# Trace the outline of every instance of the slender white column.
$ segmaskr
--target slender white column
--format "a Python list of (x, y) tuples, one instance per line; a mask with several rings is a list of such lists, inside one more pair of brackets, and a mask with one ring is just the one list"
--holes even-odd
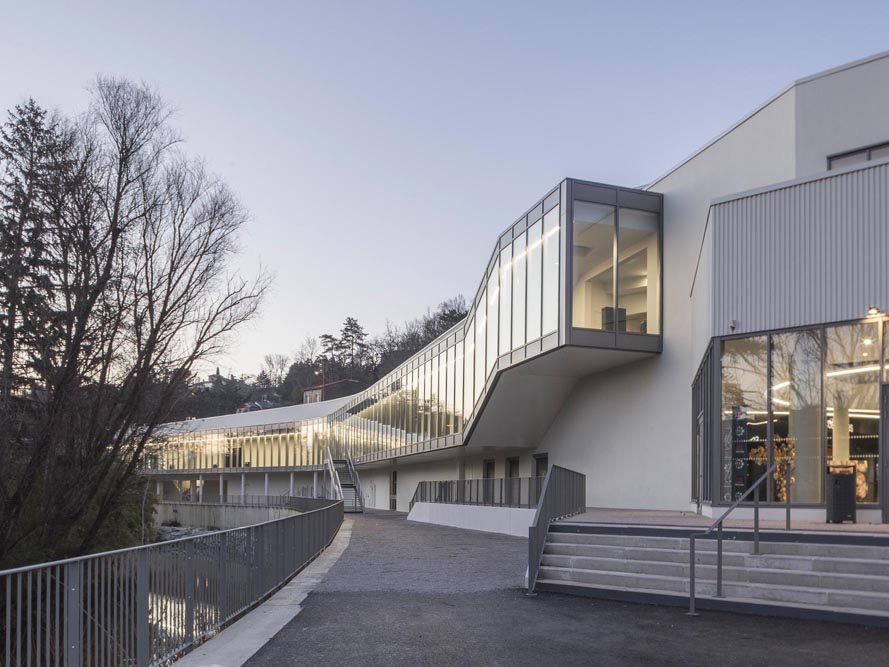
[(246, 486), (245, 473), (241, 473), (241, 492), (242, 504), (246, 504), (246, 500), (245, 495)]
[(290, 496), (294, 496), (294, 472), (290, 472), (290, 479), (289, 494)]
[(224, 500), (223, 496), (224, 492), (224, 484), (223, 473), (219, 473), (219, 501), (221, 504)]
[(269, 494), (269, 474), (265, 472), (264, 477), (264, 495), (267, 497)]
[(318, 497), (318, 472), (314, 470), (313, 475), (313, 497), (316, 498)]
[(163, 481), (156, 481), (156, 495), (159, 501), (163, 501), (163, 497), (164, 485)]
[(202, 473), (199, 477), (199, 481), (200, 483), (198, 489), (198, 502), (201, 503), (203, 502), (204, 480)]

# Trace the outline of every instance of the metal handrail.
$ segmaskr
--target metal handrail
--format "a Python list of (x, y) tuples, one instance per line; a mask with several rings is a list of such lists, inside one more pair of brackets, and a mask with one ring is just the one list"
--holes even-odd
[(533, 594), (550, 523), (555, 520), (585, 511), (586, 489), (586, 477), (581, 473), (557, 466), (551, 466), (546, 475), (534, 519), (529, 530), (528, 595)]
[(343, 501), (328, 501), (324, 506), (281, 519), (157, 543), (0, 571), (0, 618), (4, 619), (0, 633), (0, 663), (7, 667), (41, 664), (64, 664), (68, 667), (107, 664), (152, 667), (163, 665), (203, 641), (275, 592), (326, 548), (334, 538), (343, 520)]
[(441, 504), (475, 505), (501, 507), (536, 509), (544, 484), (545, 477), (509, 477), (505, 478), (483, 478), (456, 480), (426, 480), (418, 482), (409, 505), (410, 510), (418, 502)]
[(710, 535), (715, 529), (717, 533), (717, 580), (715, 597), (719, 598), (724, 597), (722, 593), (722, 555), (723, 525), (727, 517), (752, 493), (754, 494), (754, 555), (759, 555), (759, 515), (760, 487), (780, 465), (785, 467), (785, 490), (786, 530), (791, 531), (791, 509), (792, 461), (776, 461), (718, 518), (703, 532), (694, 533), (689, 536), (689, 561), (690, 565), (689, 578), (689, 615), (696, 616), (695, 601), (696, 566), (695, 557), (695, 540)]
[(337, 500), (343, 500), (344, 496), (340, 480), (333, 462), (332, 456), (329, 447), (326, 447), (326, 453), (325, 464), (328, 468), (328, 472), (331, 478), (331, 483), (333, 484)]
[(362, 491), (359, 477), (349, 450), (346, 447), (345, 451), (346, 459), (350, 475), (352, 479), (352, 482), (355, 487), (356, 495), (358, 500), (359, 508), (363, 511), (364, 509)]

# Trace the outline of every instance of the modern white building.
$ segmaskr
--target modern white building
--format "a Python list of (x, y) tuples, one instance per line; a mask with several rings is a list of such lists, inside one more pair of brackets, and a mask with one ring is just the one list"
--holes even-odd
[[(889, 520), (889, 498), (883, 486), (889, 407), (889, 191), (889, 52), (798, 80), (643, 189), (566, 179), (535, 201), (517, 202), (518, 215), (495, 242), (467, 318), (369, 389), (344, 399), (169, 425), (170, 436), (157, 444), (148, 464), (165, 495), (198, 490), (204, 499), (241, 494), (294, 494), (316, 487), (328, 447), (332, 458), (355, 460), (366, 507), (407, 511), (420, 481), (537, 478), (554, 463), (586, 474), (586, 505), (600, 507), (712, 511), (739, 496), (775, 459), (794, 461), (793, 504), (824, 518), (827, 464), (849, 460), (857, 466), (859, 518)], [(764, 501), (783, 503), (785, 486), (776, 478)], [(503, 483), (486, 482), (482, 494), (502, 493)], [(521, 486), (534, 498), (534, 481)]]

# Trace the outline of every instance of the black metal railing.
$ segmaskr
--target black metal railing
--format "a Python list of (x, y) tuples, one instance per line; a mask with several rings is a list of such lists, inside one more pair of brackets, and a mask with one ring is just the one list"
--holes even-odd
[(583, 512), (585, 508), (586, 492), (586, 479), (584, 474), (557, 466), (551, 466), (545, 478), (535, 516), (529, 530), (528, 594), (533, 593), (537, 580), (537, 576), (550, 523), (555, 520)]
[(502, 478), (437, 481), (423, 481), (419, 482), (410, 503), (411, 510), (416, 502), (523, 508), (536, 508), (544, 483), (544, 477)]
[(753, 553), (759, 555), (759, 518), (760, 488), (772, 475), (776, 469), (783, 466), (785, 497), (785, 512), (786, 530), (791, 531), (791, 494), (793, 481), (792, 472), (792, 464), (788, 462), (776, 461), (717, 519), (705, 531), (689, 535), (689, 609), (688, 614), (693, 616), (697, 615), (695, 607), (696, 564), (695, 545), (696, 539), (709, 537), (715, 529), (717, 533), (716, 598), (723, 597), (722, 575), (723, 561), (723, 524), (727, 517), (743, 502), (753, 493), (754, 512)]

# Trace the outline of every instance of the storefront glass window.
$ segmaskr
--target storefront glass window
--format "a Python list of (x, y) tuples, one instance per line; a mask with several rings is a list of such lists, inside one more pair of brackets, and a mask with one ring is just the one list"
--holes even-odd
[(724, 502), (731, 502), (740, 497), (758, 477), (766, 471), (768, 464), (768, 408), (766, 401), (768, 384), (767, 373), (768, 344), (766, 335), (751, 338), (727, 340), (723, 342), (721, 360), (722, 365), (721, 396), (721, 497)]
[(859, 502), (879, 502), (879, 460), (880, 386), (881, 369), (879, 347), (879, 322), (867, 322), (829, 327), (825, 331), (825, 354), (824, 377), (826, 441), (828, 465), (855, 465), (856, 483), (856, 497)]
[[(821, 425), (821, 362), (822, 350), (820, 329), (773, 334), (772, 338), (772, 415), (774, 447), (771, 460), (782, 462), (792, 461), (794, 481), (791, 497), (792, 502), (820, 503), (823, 475)], [(779, 502), (786, 501), (785, 476), (782, 467), (773, 476), (772, 500)]]

